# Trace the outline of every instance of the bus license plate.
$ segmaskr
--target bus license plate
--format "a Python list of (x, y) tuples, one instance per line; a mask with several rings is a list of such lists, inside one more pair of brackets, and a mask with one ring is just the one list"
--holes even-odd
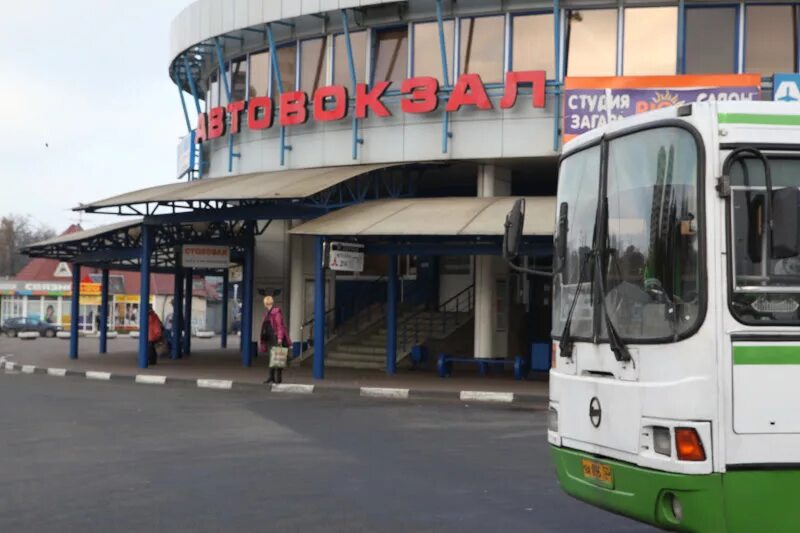
[(582, 463), (583, 474), (585, 478), (592, 480), (606, 486), (613, 486), (613, 475), (612, 468), (608, 465), (603, 464), (583, 458)]

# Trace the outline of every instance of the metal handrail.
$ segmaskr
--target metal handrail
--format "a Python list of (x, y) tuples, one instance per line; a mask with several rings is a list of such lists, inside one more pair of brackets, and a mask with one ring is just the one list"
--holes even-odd
[[(434, 333), (434, 323), (437, 318), (441, 320), (439, 330), (443, 335), (447, 330), (449, 322), (449, 313), (455, 311), (453, 319), (455, 328), (460, 325), (460, 314), (463, 312), (467, 313), (472, 311), (474, 307), (474, 283), (459, 292), (444, 302), (437, 305), (434, 310), (428, 309), (423, 309), (402, 320), (398, 325), (398, 343), (404, 351), (411, 343), (418, 344), (422, 338), (432, 338)], [(427, 321), (421, 327), (420, 322), (427, 316)]]

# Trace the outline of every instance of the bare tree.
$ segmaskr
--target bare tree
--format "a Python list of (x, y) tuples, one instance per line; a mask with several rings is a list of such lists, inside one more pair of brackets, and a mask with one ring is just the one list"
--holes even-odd
[(27, 257), (21, 254), (21, 249), (31, 244), (54, 237), (56, 233), (54, 229), (48, 226), (34, 223), (29, 216), (12, 214), (0, 218), (0, 277), (15, 276), (28, 261)]

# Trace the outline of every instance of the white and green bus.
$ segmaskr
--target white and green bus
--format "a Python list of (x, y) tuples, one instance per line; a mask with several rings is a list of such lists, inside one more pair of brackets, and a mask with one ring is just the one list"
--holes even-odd
[[(765, 102), (712, 102), (665, 109), (615, 122), (568, 142), (560, 166), (553, 276), (553, 360), (550, 374), (549, 441), (560, 484), (568, 494), (595, 505), (666, 529), (693, 531), (800, 531), (800, 161), (800, 105)], [(518, 237), (519, 205), (507, 222), (507, 249), (511, 255)]]

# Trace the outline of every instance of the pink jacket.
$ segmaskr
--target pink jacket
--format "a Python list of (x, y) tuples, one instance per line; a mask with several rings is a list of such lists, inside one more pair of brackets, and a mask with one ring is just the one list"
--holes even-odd
[[(288, 334), (281, 309), (275, 305), (269, 312), (265, 310), (262, 320), (262, 329), (264, 321), (265, 320), (269, 319), (279, 345), (285, 340), (286, 346), (291, 346), (291, 340)], [(259, 339), (259, 348), (261, 352), (266, 352), (269, 348), (264, 342)]]

